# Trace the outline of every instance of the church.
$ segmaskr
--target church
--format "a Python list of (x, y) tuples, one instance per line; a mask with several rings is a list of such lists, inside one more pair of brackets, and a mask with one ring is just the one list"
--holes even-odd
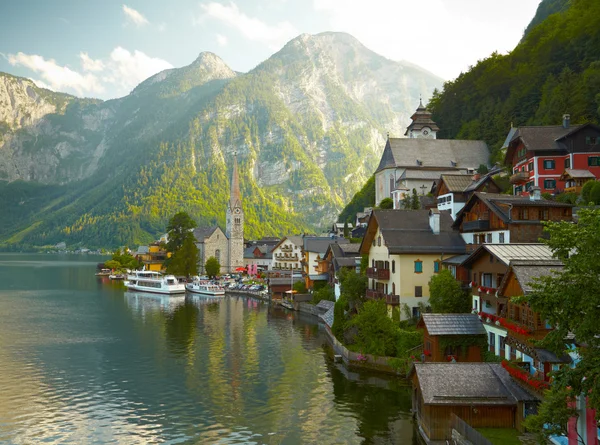
[(482, 164), (488, 166), (490, 153), (486, 143), (482, 141), (441, 139), (437, 139), (438, 126), (432, 119), (431, 114), (421, 102), (411, 118), (412, 123), (408, 126), (403, 138), (388, 138), (378, 167), (375, 173), (376, 203), (377, 207), (383, 198), (392, 198), (394, 202), (394, 208), (398, 208), (399, 202), (405, 193), (411, 194), (413, 187), (420, 196), (429, 192), (434, 181), (440, 178), (440, 174), (471, 174)]
[(201, 275), (205, 274), (205, 264), (208, 258), (214, 256), (218, 261), (221, 266), (221, 273), (234, 273), (236, 269), (244, 267), (243, 253), (244, 251), (244, 214), (242, 206), (241, 195), (239, 187), (237, 156), (234, 154), (234, 159), (229, 201), (227, 205), (226, 214), (226, 229), (225, 233), (216, 225), (211, 227), (203, 228), (197, 228), (193, 231), (197, 246), (199, 250), (199, 272)]

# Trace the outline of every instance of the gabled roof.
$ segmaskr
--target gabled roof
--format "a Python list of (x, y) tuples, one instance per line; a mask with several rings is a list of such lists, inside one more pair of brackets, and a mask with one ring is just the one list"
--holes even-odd
[(532, 285), (540, 277), (553, 275), (553, 273), (562, 271), (564, 264), (555, 258), (542, 259), (523, 261), (525, 260), (515, 260), (511, 261), (508, 273), (504, 277), (498, 288), (498, 295), (504, 295), (504, 290), (510, 279), (511, 273), (514, 274), (525, 295), (529, 294), (533, 290)]
[(469, 313), (467, 314), (452, 314), (430, 313), (424, 313), (422, 316), (422, 321), (430, 335), (486, 335), (486, 331), (477, 315)]
[(343, 238), (319, 237), (305, 237), (304, 239), (303, 248), (305, 252), (315, 252), (324, 255), (328, 248), (330, 244), (348, 244), (351, 242), (347, 239)]
[(330, 328), (332, 327), (334, 320), (334, 306), (332, 306), (323, 314), (318, 317)]
[(498, 260), (508, 267), (511, 261), (524, 261), (528, 260), (533, 261), (555, 261), (552, 251), (547, 245), (539, 243), (523, 243), (521, 244), (514, 243), (510, 244), (484, 244), (478, 247), (462, 264), (462, 266), (468, 266), (486, 253), (492, 254)]
[[(572, 208), (574, 204), (565, 203), (543, 199), (533, 200), (528, 197), (492, 193), (478, 192), (474, 192), (465, 205), (457, 214), (454, 223), (454, 227), (459, 227), (462, 221), (463, 215), (470, 210), (477, 201), (481, 201), (505, 223), (518, 221), (517, 216), (510, 211), (513, 206), (530, 207), (549, 207)], [(529, 221), (536, 221), (534, 220), (526, 220)]]
[(389, 138), (384, 149), (377, 172), (387, 168), (406, 167), (417, 167), (458, 168), (478, 168), (481, 164), (488, 165), (489, 159), (489, 151), (487, 145), (482, 141), (439, 139), (403, 138)]
[(595, 175), (588, 170), (580, 169), (573, 169), (567, 168), (563, 173), (560, 178), (560, 180), (570, 179), (584, 179), (586, 178), (595, 179)]
[[(441, 175), (446, 174), (456, 174), (459, 170), (455, 169), (441, 170), (430, 170), (417, 167), (409, 167), (404, 171), (398, 179), (397, 182), (405, 180), (416, 179), (431, 180), (435, 180), (439, 179)], [(465, 174), (464, 176), (471, 177), (465, 173)]]
[(274, 250), (282, 244), (287, 240), (288, 240), (294, 245), (298, 247), (302, 247), (303, 245), (303, 237), (299, 235), (291, 235), (289, 236), (283, 237), (278, 243), (274, 245), (272, 250)]
[(375, 210), (369, 222), (365, 236), (362, 241), (360, 250), (361, 254), (368, 254), (372, 242), (378, 228), (381, 230), (383, 241), (387, 247), (390, 254), (415, 253), (428, 253), (461, 254), (465, 252), (466, 248), (465, 242), (458, 231), (452, 229), (452, 218), (448, 212), (440, 212), (440, 234), (434, 234), (429, 224), (429, 210)]
[(194, 228), (193, 233), (195, 238), (198, 243), (203, 243), (205, 239), (211, 236), (216, 230), (220, 230), (221, 229), (217, 226), (214, 226), (210, 227), (204, 227)]
[(426, 405), (516, 405), (520, 401), (533, 401), (538, 399), (517, 385), (499, 363), (416, 363), (411, 373), (415, 372), (418, 378), (419, 386)]

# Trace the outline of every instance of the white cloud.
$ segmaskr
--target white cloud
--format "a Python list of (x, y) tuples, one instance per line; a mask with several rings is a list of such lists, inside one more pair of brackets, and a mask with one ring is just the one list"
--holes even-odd
[(84, 71), (94, 71), (92, 72), (102, 71), (104, 68), (104, 63), (100, 60), (95, 60), (89, 57), (89, 56), (86, 52), (82, 52), (78, 55), (81, 59), (82, 65)]
[(47, 60), (39, 55), (29, 55), (21, 52), (7, 55), (8, 62), (14, 66), (22, 66), (28, 68), (41, 76), (42, 80), (31, 79), (39, 86), (53, 90), (73, 93), (79, 96), (90, 96), (110, 98), (129, 93), (137, 84), (160, 71), (174, 67), (170, 63), (162, 59), (151, 57), (140, 51), (136, 50), (132, 52), (119, 46), (113, 49), (109, 56), (104, 59), (91, 59), (85, 51), (79, 54), (82, 65), (82, 72), (78, 72), (66, 66), (61, 66), (52, 59)]
[(128, 19), (138, 27), (150, 23), (141, 13), (134, 9), (127, 6), (127, 5), (123, 4), (122, 7), (123, 11)]
[(15, 55), (9, 54), (8, 59), (9, 63), (14, 66), (20, 65), (28, 68), (35, 72), (40, 74), (49, 87), (54, 90), (59, 90), (70, 89), (75, 91), (78, 95), (95, 94), (104, 92), (104, 87), (96, 76), (92, 74), (81, 74), (65, 66), (60, 66), (52, 59), (47, 60), (38, 55), (28, 55), (20, 52)]
[(36, 79), (30, 78), (30, 80), (34, 82), (38, 87), (48, 89), (52, 89), (49, 85), (42, 81), (38, 79)]
[[(488, 0), (422, 0), (417, 4), (408, 0), (368, 0), (313, 0), (313, 9), (328, 21), (330, 30), (347, 32), (353, 35), (369, 48), (389, 58), (408, 60), (448, 79), (456, 77), (461, 71), (465, 71), (478, 60), (488, 56), (494, 51), (505, 53), (516, 46), (530, 17), (534, 15), (539, 0), (506, 0), (499, 2)], [(523, 19), (519, 23), (513, 12), (518, 9)]]
[(262, 43), (273, 49), (278, 49), (286, 42), (299, 34), (296, 28), (289, 21), (283, 21), (270, 25), (254, 17), (250, 17), (243, 13), (233, 1), (228, 5), (213, 2), (206, 4), (202, 4), (203, 14), (199, 21), (195, 20), (196, 24), (202, 21), (202, 19), (207, 17), (219, 20), (223, 23), (238, 30), (244, 36), (250, 40)]
[(216, 34), (216, 36), (217, 42), (219, 46), (225, 46), (228, 44), (228, 40), (227, 37), (221, 34)]

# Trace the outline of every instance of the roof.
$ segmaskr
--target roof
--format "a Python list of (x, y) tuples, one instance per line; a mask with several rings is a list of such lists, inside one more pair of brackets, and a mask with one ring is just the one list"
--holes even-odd
[(580, 125), (571, 125), (565, 129), (561, 124), (557, 126), (528, 126), (518, 127), (511, 140), (511, 144), (514, 140), (520, 139), (528, 150), (533, 151), (561, 151), (567, 148), (557, 141), (567, 135), (580, 128)]
[(494, 256), (500, 261), (507, 266), (513, 261), (518, 260), (531, 260), (535, 261), (548, 260), (553, 260), (554, 258), (552, 251), (547, 245), (539, 243), (527, 243), (519, 244), (516, 243), (512, 244), (484, 244), (478, 247), (462, 264), (464, 266), (469, 265), (481, 256), (483, 253), (488, 252)]
[(458, 255), (445, 259), (442, 260), (442, 263), (445, 264), (459, 265), (463, 263), (470, 255), (471, 254), (465, 254), (461, 255)]
[(451, 174), (443, 174), (439, 177), (446, 185), (449, 192), (464, 192), (467, 187), (473, 183), (473, 174), (459, 174), (453, 173)]
[[(456, 174), (458, 170), (446, 170), (442, 171), (438, 170), (429, 170), (417, 167), (410, 167), (405, 170), (401, 175), (397, 181), (397, 182), (405, 180), (416, 179), (431, 180), (435, 180), (439, 179), (442, 174)], [(470, 177), (472, 175), (467, 175), (466, 172), (464, 176)]]
[(381, 230), (384, 243), (387, 247), (390, 254), (415, 253), (428, 253), (463, 254), (466, 250), (465, 242), (459, 232), (452, 229), (452, 219), (449, 213), (440, 211), (440, 234), (434, 234), (429, 224), (429, 210), (374, 210), (373, 216), (369, 222), (369, 226), (361, 245), (361, 253), (367, 253), (375, 233), (376, 226)]
[(566, 353), (564, 353), (559, 357), (551, 351), (545, 349), (539, 348), (535, 348), (534, 350), (537, 357), (540, 362), (545, 363), (571, 363), (571, 357)]
[[(503, 221), (507, 223), (518, 221), (515, 216), (511, 211), (512, 206), (531, 207), (548, 207), (571, 208), (575, 205), (568, 203), (564, 203), (543, 199), (533, 200), (528, 197), (493, 193), (479, 192), (474, 192), (465, 205), (457, 214), (454, 224), (457, 228), (462, 221), (462, 216), (471, 209), (477, 200), (481, 201)], [(528, 221), (537, 221), (535, 220), (525, 220)]]
[[(548, 276), (552, 275), (554, 271), (561, 272), (564, 266), (562, 262), (554, 258), (548, 258), (545, 260), (535, 260), (523, 261), (518, 260), (510, 262), (510, 269), (515, 275), (524, 293), (527, 294), (533, 290), (532, 285), (536, 280), (544, 276)], [(510, 273), (506, 273), (499, 287), (499, 293), (502, 294), (505, 286), (508, 282)]]
[(299, 235), (289, 235), (291, 236), (286, 236), (282, 238), (281, 239), (273, 248), (272, 250), (274, 250), (281, 245), (286, 241), (289, 241), (294, 245), (298, 247), (302, 247), (303, 245), (303, 236)]
[(195, 238), (197, 242), (202, 243), (203, 243), (205, 239), (211, 236), (215, 231), (219, 229), (219, 227), (217, 226), (214, 226), (210, 227), (201, 227), (193, 229), (193, 233)]
[(317, 309), (326, 311), (333, 307), (335, 304), (335, 302), (334, 301), (326, 300), (321, 300), (316, 306)]
[(138, 248), (136, 254), (140, 255), (141, 254), (145, 254), (149, 253), (149, 246), (138, 246)]
[(423, 322), (427, 330), (430, 335), (486, 335), (486, 330), (476, 314), (437, 314), (423, 313), (422, 318)]
[(320, 281), (327, 280), (329, 276), (329, 274), (327, 273), (323, 273), (319, 274), (309, 274), (308, 276), (310, 280), (316, 281)]
[(303, 246), (304, 251), (309, 252), (314, 252), (318, 253), (323, 254), (327, 251), (330, 244), (343, 244), (350, 243), (349, 239), (342, 238), (320, 237), (305, 237), (303, 241), (304, 241)]
[(489, 159), (489, 151), (487, 145), (482, 141), (439, 139), (405, 138), (389, 138), (384, 149), (377, 172), (387, 168), (420, 166), (425, 167), (458, 168), (478, 168), (481, 164), (488, 165)]
[(581, 169), (573, 169), (567, 168), (561, 176), (561, 178), (568, 176), (569, 177), (574, 179), (577, 178), (586, 178), (595, 179), (595, 175), (591, 172), (589, 170)]
[(412, 372), (416, 373), (423, 398), (425, 404), (434, 405), (515, 405), (520, 401), (526, 401), (539, 400), (534, 395), (530, 394), (515, 383), (499, 363), (416, 363)]
[(257, 248), (263, 256), (262, 259), (272, 259), (272, 246), (266, 245), (252, 245), (249, 247), (244, 248), (244, 258), (254, 258), (254, 252)]
[(319, 316), (320, 319), (330, 328), (332, 327), (334, 320), (334, 306), (331, 306), (325, 313)]

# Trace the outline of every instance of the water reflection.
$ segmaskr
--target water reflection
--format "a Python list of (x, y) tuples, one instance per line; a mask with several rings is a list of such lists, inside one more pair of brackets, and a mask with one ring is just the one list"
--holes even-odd
[(129, 292), (93, 276), (95, 263), (56, 266), (56, 260), (34, 257), (36, 276), (27, 263), (5, 265), (6, 259), (0, 256), (0, 313), (5, 314), (0, 325), (0, 443), (15, 444), (41, 443), (118, 444), (159, 443), (286, 443), (351, 443), (411, 443), (413, 435), (409, 412), (411, 395), (406, 388), (394, 387), (393, 380), (371, 375), (359, 375), (334, 365), (322, 348), (326, 343), (314, 319), (272, 308), (260, 300), (240, 298), (175, 297)]

